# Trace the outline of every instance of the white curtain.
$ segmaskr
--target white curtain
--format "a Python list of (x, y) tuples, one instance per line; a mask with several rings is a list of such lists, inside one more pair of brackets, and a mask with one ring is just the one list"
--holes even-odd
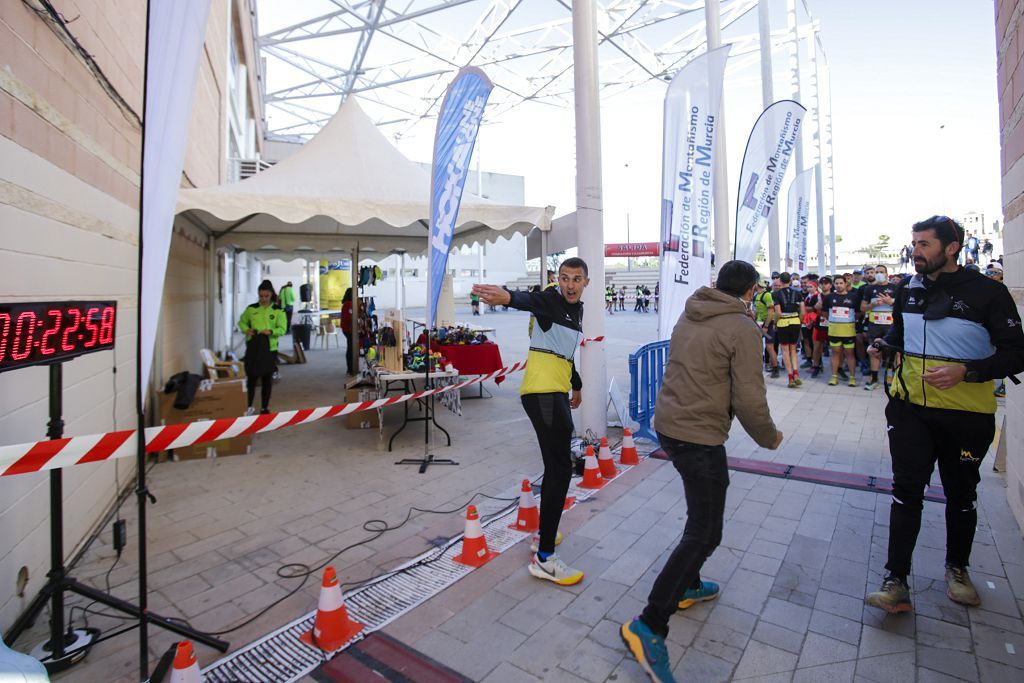
[(145, 386), (150, 377), (175, 209), (184, 159), (189, 120), (202, 47), (204, 43), (210, 0), (149, 0), (142, 189), (142, 263), (140, 300), (141, 370), (139, 381)]

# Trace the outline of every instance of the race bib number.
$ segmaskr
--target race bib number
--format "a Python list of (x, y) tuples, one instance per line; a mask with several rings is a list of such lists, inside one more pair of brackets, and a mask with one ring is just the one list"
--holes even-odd
[(837, 319), (852, 320), (853, 318), (851, 310), (849, 307), (831, 307), (831, 317)]
[(889, 325), (893, 324), (893, 314), (890, 312), (872, 312), (872, 323), (880, 325)]

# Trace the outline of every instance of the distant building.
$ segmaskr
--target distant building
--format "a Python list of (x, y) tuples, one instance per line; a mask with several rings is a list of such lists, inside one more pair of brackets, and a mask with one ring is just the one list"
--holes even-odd
[(968, 212), (961, 218), (961, 222), (967, 232), (977, 235), (985, 235), (990, 234), (988, 229), (989, 227), (985, 220), (984, 214), (977, 212)]

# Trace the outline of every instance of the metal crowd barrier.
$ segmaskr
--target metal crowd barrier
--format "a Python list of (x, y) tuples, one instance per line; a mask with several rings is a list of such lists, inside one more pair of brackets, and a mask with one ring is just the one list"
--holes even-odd
[(629, 406), (630, 417), (640, 425), (635, 435), (657, 442), (657, 437), (652, 426), (652, 422), (657, 395), (661, 387), (669, 348), (669, 339), (644, 344), (629, 356), (630, 385)]

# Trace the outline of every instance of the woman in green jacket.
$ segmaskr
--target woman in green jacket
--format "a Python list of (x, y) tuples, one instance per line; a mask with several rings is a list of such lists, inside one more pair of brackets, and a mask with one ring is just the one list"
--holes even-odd
[(261, 386), (261, 414), (268, 414), (273, 378), (276, 368), (276, 361), (278, 346), (278, 337), (286, 333), (286, 315), (275, 303), (276, 297), (272, 283), (265, 279), (258, 288), (259, 301), (248, 306), (243, 312), (238, 323), (239, 329), (246, 334), (246, 350), (244, 361), (247, 376), (248, 408), (247, 414), (254, 414), (253, 404), (257, 380)]

